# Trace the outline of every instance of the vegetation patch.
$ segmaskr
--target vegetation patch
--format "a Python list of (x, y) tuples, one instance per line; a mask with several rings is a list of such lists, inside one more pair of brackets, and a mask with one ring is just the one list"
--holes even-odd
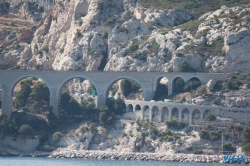
[(211, 56), (214, 55), (219, 55), (224, 56), (225, 54), (226, 53), (222, 51), (222, 49), (224, 45), (224, 41), (223, 39), (220, 39), (212, 41), (212, 44), (198, 45), (190, 44), (192, 45), (187, 45), (186, 44), (184, 53), (190, 53), (195, 52), (205, 56), (205, 53), (208, 52)]
[(147, 0), (139, 0), (139, 3), (143, 6), (149, 8), (151, 7), (164, 9), (168, 9), (170, 8), (179, 10), (181, 9), (188, 12), (192, 14), (194, 18), (198, 18), (202, 15), (210, 11), (214, 11), (218, 9), (220, 9), (221, 6), (225, 5), (228, 7), (238, 6), (242, 6), (242, 7), (248, 4), (250, 2), (247, 0), (202, 0), (198, 2), (194, 0), (157, 0), (153, 1)]

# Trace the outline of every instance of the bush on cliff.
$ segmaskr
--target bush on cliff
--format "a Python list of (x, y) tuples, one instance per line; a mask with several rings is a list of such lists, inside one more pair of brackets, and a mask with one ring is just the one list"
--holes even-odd
[(9, 10), (10, 6), (10, 3), (8, 2), (1, 2), (0, 5), (0, 16), (4, 15), (2, 14), (7, 14)]
[(105, 126), (108, 125), (112, 124), (116, 119), (115, 115), (114, 114), (107, 106), (102, 106), (104, 107), (99, 108), (99, 122), (100, 124)]
[(53, 135), (53, 139), (52, 137), (53, 142), (57, 143), (58, 141), (59, 143), (60, 138), (64, 135), (60, 132), (55, 132)]
[(30, 109), (34, 111), (44, 112), (49, 110), (49, 104), (50, 98), (49, 100), (50, 93), (48, 88), (47, 85), (42, 82), (37, 82), (35, 86), (32, 89), (31, 93), (29, 94), (28, 103)]
[(202, 154), (203, 152), (203, 150), (201, 149), (196, 149), (192, 152), (195, 154)]
[(185, 60), (183, 60), (180, 64), (179, 68), (180, 72), (196, 72), (196, 70), (192, 68), (190, 64)]
[(236, 148), (230, 143), (227, 143), (223, 144), (223, 150), (221, 145), (219, 148), (219, 151), (231, 151), (233, 154), (236, 150)]
[(18, 92), (14, 101), (14, 108), (19, 109), (17, 108), (25, 107), (27, 105), (29, 96), (31, 92), (31, 88), (30, 86), (32, 85), (32, 81), (28, 79), (29, 80), (22, 81), (21, 84), (21, 88), (19, 92)]
[(199, 133), (200, 138), (205, 139), (209, 139), (210, 137), (209, 133), (205, 130), (203, 129), (201, 129)]
[(124, 96), (127, 97), (132, 93), (134, 93), (138, 92), (141, 87), (140, 86), (138, 83), (129, 79), (123, 79), (121, 82), (121, 89)]
[(186, 127), (187, 125), (184, 121), (180, 121), (173, 119), (165, 121), (165, 124), (169, 127), (167, 128), (178, 129), (182, 129)]
[(25, 124), (21, 125), (21, 126), (19, 130), (19, 133), (22, 135), (32, 135), (33, 134), (33, 130), (32, 127), (26, 124)]
[(2, 114), (1, 116), (0, 114), (0, 133), (7, 134), (13, 134), (17, 133), (17, 125), (15, 121), (11, 120), (8, 121), (8, 119), (6, 115)]

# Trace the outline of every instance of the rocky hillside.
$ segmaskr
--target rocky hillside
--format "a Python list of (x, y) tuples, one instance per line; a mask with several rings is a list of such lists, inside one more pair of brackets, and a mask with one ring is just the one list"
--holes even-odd
[[(250, 10), (249, 2), (243, 0), (236, 3), (229, 1), (221, 1), (219, 5), (228, 5), (217, 9), (214, 1), (208, 2), (204, 0), (193, 2), (186, 1), (177, 3), (177, 2), (168, 1), (164, 2), (160, 1), (152, 2), (144, 0), (139, 1), (129, 0), (108, 1), (104, 0), (94, 0), (90, 1), (82, 0), (71, 0), (69, 1), (60, 1), (55, 7), (52, 12), (47, 14), (42, 20), (39, 25), (15, 34), (14, 38), (5, 37), (3, 44), (0, 49), (1, 57), (0, 65), (2, 69), (18, 68), (25, 69), (41, 69), (52, 70), (115, 71), (179, 71), (181, 62), (185, 60), (191, 65), (192, 71), (207, 72), (220, 72), (249, 71), (249, 42), (250, 38), (249, 33)], [(19, 16), (29, 16), (28, 14), (20, 12)], [(204, 10), (209, 12), (204, 14)], [(20, 9), (26, 8), (21, 6)]]

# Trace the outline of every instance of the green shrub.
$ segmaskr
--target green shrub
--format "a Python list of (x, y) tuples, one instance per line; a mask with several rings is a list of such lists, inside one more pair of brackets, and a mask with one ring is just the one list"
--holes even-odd
[(104, 23), (104, 25), (113, 25), (116, 21), (116, 19), (112, 17), (108, 18)]
[(220, 130), (214, 130), (216, 131), (211, 131), (210, 136), (210, 140), (212, 141), (216, 141), (220, 139), (222, 134), (222, 131)]
[(250, 143), (248, 143), (242, 146), (242, 150), (245, 152), (249, 152), (250, 150)]
[(7, 14), (8, 12), (10, 7), (10, 3), (8, 2), (2, 1), (0, 4), (0, 16), (4, 14)]
[(41, 50), (47, 52), (49, 51), (49, 49), (48, 45), (44, 45)]
[(158, 43), (157, 43), (155, 39), (151, 41), (149, 48), (148, 48), (150, 53), (157, 53), (159, 51), (159, 47), (160, 47)]
[(169, 128), (178, 129), (182, 129), (186, 127), (187, 125), (188, 124), (183, 121), (179, 121), (174, 119), (172, 119), (170, 120), (165, 121), (165, 123), (168, 127)]
[(123, 131), (122, 130), (121, 136), (122, 138), (127, 136), (127, 134)]
[(83, 134), (90, 131), (88, 127), (89, 126), (82, 126), (80, 129), (81, 133), (83, 133)]
[(233, 153), (237, 150), (235, 149), (237, 148), (233, 147), (234, 146), (230, 143), (227, 143), (223, 144), (223, 150), (221, 145), (219, 148), (219, 151), (229, 151)]
[(127, 29), (124, 27), (118, 27), (118, 32), (127, 32)]
[(54, 143), (55, 143), (59, 142), (60, 138), (64, 135), (60, 132), (56, 132), (53, 134), (53, 138), (52, 139)]
[(21, 125), (21, 126), (19, 130), (19, 133), (22, 135), (32, 135), (33, 134), (33, 130), (32, 127), (26, 124), (25, 124)]
[(77, 21), (77, 22), (80, 27), (83, 23), (82, 17), (81, 19), (80, 17)]
[(102, 38), (104, 39), (108, 39), (108, 37), (109, 33), (106, 31), (105, 30), (102, 34)]
[(211, 104), (213, 104), (218, 105), (219, 103), (218, 99), (214, 99)]
[(100, 10), (102, 10), (104, 5), (103, 6), (103, 2), (104, 1), (100, 0), (97, 2), (98, 8)]
[(195, 34), (195, 38), (198, 39), (203, 36), (206, 36), (207, 32), (211, 29), (205, 29), (201, 31), (196, 35)]
[(80, 31), (78, 29), (75, 35), (78, 37), (82, 37), (82, 35)]
[(203, 154), (203, 150), (201, 149), (196, 149), (192, 152), (195, 154)]
[(200, 138), (205, 139), (209, 139), (210, 135), (209, 134), (206, 130), (202, 129), (199, 131), (199, 134)]
[(179, 70), (182, 72), (196, 72), (196, 70), (191, 67), (189, 63), (185, 60), (184, 60), (180, 63)]
[(132, 53), (138, 50), (139, 46), (139, 43), (133, 43), (131, 46), (130, 44), (129, 51), (127, 52)]
[(203, 85), (199, 87), (195, 92), (195, 96), (200, 96), (207, 93), (207, 89), (206, 85)]
[(211, 122), (211, 121), (215, 121), (216, 120), (216, 116), (212, 114), (209, 114), (206, 118), (207, 120)]

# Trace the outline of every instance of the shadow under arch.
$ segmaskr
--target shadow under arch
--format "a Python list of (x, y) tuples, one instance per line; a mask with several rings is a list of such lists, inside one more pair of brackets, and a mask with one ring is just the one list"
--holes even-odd
[(179, 76), (178, 76), (174, 78), (172, 82), (172, 88), (173, 86), (172, 90), (173, 88), (173, 93), (179, 93), (183, 92), (183, 91), (185, 84), (185, 80), (184, 82), (185, 79)]
[(161, 108), (161, 122), (163, 122), (167, 120), (169, 120), (169, 109), (165, 106)]
[(173, 119), (178, 120), (179, 118), (179, 112), (178, 108), (174, 107), (171, 109), (172, 114), (171, 115), (171, 119)]
[(157, 79), (155, 81), (155, 87), (156, 85), (155, 90), (153, 86), (152, 89), (154, 89), (154, 93), (153, 100), (158, 100), (162, 98), (163, 99), (167, 97), (168, 95), (168, 83), (169, 79), (168, 78), (164, 76), (159, 76), (161, 77), (157, 77)]
[[(36, 85), (40, 82), (42, 82), (41, 86), (43, 84), (47, 87), (42, 87), (48, 89), (48, 93), (49, 93), (47, 97), (49, 98), (44, 98), (38, 101), (40, 101), (40, 102), (36, 103), (36, 106), (31, 106), (32, 104), (30, 105), (31, 111), (47, 111), (45, 110), (49, 111), (51, 103), (50, 98), (51, 100), (51, 91), (50, 86), (46, 80), (40, 76), (39, 75), (31, 74), (27, 74), (22, 76), (21, 76), (15, 80), (11, 86), (10, 90), (11, 91), (7, 93), (10, 94), (10, 98), (11, 108), (12, 111), (10, 112), (13, 112), (13, 108), (15, 104), (14, 103), (15, 101), (13, 99), (15, 95), (14, 92), (15, 92), (15, 88), (19, 82), (22, 88), (22, 81), (30, 79), (31, 83), (30, 87), (31, 86), (33, 85), (33, 81), (36, 81), (37, 79)], [(28, 98), (26, 102), (26, 106), (21, 106), (18, 104), (19, 106), (16, 105), (16, 108), (19, 109), (23, 107), (26, 107), (28, 103)], [(35, 103), (37, 99), (36, 99), (32, 101)], [(40, 103), (42, 101), (46, 103)], [(17, 93), (17, 95), (19, 91), (20, 92), (19, 90)], [(40, 79), (41, 81), (38, 80)], [(31, 90), (32, 92), (32, 87)], [(49, 101), (46, 101), (47, 100)]]
[(126, 113), (127, 112), (133, 112), (133, 105), (132, 104), (128, 104), (127, 109)]
[(137, 111), (141, 111), (141, 107), (138, 103), (135, 107), (135, 113)]
[(199, 122), (201, 118), (201, 111), (197, 109), (194, 109), (192, 113), (192, 124), (199, 124)]
[(188, 91), (193, 90), (197, 88), (201, 85), (201, 82), (199, 78), (197, 77), (192, 77), (185, 83), (185, 87), (184, 91)]
[(206, 120), (208, 115), (213, 113), (209, 110), (205, 110), (203, 114), (203, 119)]
[(161, 121), (160, 120), (160, 112), (158, 107), (157, 106), (153, 106), (152, 109), (152, 121), (157, 122)]
[(61, 93), (61, 92), (64, 85), (68, 82), (73, 79), (79, 78), (80, 79), (88, 80), (94, 87), (96, 90), (97, 95), (95, 96), (98, 96), (99, 88), (99, 87), (95, 85), (97, 84), (90, 79), (90, 78), (80, 75), (73, 75), (75, 76), (71, 76), (64, 79), (60, 84), (58, 90), (57, 88), (57, 92), (56, 94), (59, 98)]
[(107, 101), (108, 95), (111, 88), (114, 84), (115, 83), (120, 80), (124, 79), (128, 79), (132, 80), (138, 84), (138, 86), (139, 84), (141, 88), (143, 93), (143, 98), (145, 99), (146, 97), (144, 92), (146, 92), (146, 91), (145, 89), (137, 79), (129, 76), (119, 76), (121, 77), (117, 77), (109, 82), (106, 90), (105, 91), (105, 95), (104, 93), (105, 97), (105, 104)]
[(150, 114), (149, 106), (148, 105), (144, 105), (142, 111), (143, 114), (142, 118), (149, 118)]
[(182, 111), (181, 116), (182, 114), (182, 121), (187, 122), (185, 123), (189, 123), (189, 121), (190, 111), (186, 108), (185, 107)]
[[(57, 88), (57, 92), (58, 102), (57, 100), (58, 106), (58, 115), (65, 114), (73, 115), (80, 114), (82, 110), (87, 111), (93, 109), (97, 107), (98, 97), (98, 90), (97, 90), (95, 85), (88, 78), (81, 76), (72, 76), (63, 80), (58, 89)], [(73, 105), (77, 108), (73, 109), (67, 106), (71, 104), (66, 104), (64, 103), (70, 102), (71, 99), (74, 99)], [(75, 85), (77, 85), (81, 87), (79, 89), (70, 91), (69, 89), (71, 89), (68, 87), (75, 87)], [(87, 90), (83, 88), (85, 87), (83, 86), (88, 86)], [(66, 107), (66, 110), (62, 109)], [(64, 94), (65, 90), (67, 92)], [(66, 88), (66, 90), (64, 89), (62, 88)], [(64, 110), (64, 112), (60, 111)], [(61, 101), (64, 100), (64, 102)], [(83, 109), (80, 108), (85, 108)]]
[(9, 94), (12, 96), (13, 96), (13, 92), (16, 85), (21, 81), (25, 79), (30, 77), (34, 77), (40, 79), (46, 84), (49, 89), (50, 95), (51, 93), (50, 84), (46, 81), (47, 80), (42, 77), (38, 75), (32, 74), (27, 74), (22, 76), (21, 76), (16, 79), (11, 85), (10, 92), (6, 92)]

